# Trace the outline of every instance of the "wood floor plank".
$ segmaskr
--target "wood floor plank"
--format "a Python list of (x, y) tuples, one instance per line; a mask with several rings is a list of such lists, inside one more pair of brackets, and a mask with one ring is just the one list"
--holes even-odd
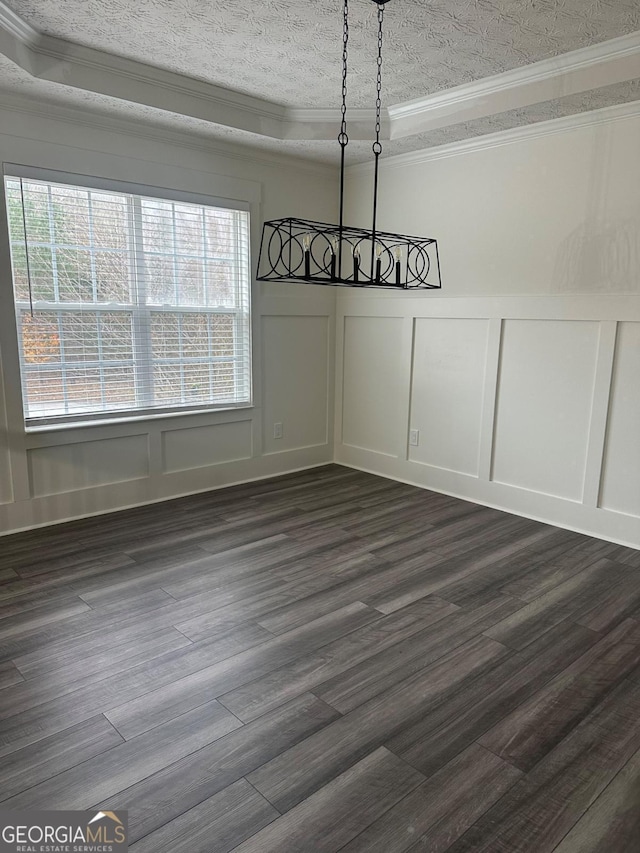
[(239, 654), (227, 657), (217, 663), (199, 668), (191, 674), (176, 679), (127, 703), (105, 711), (112, 723), (128, 738), (172, 717), (176, 713), (198, 706), (208, 698), (224, 695), (235, 687), (254, 680), (313, 649), (321, 647), (341, 636), (377, 620), (378, 614), (360, 603), (355, 603), (287, 634), (272, 638)]
[(569, 831), (640, 747), (640, 727), (636, 724), (640, 713), (640, 668), (619, 686), (551, 752), (517, 783), (451, 847), (449, 853), (487, 853), (499, 850), (507, 850), (513, 853), (551, 853)]
[(517, 552), (492, 561), (480, 571), (463, 572), (459, 575), (454, 571), (439, 589), (439, 595), (443, 598), (462, 607), (467, 606), (473, 606), (478, 599), (487, 595), (494, 596), (502, 594), (510, 594), (517, 598), (522, 598), (515, 593), (509, 593), (508, 581), (513, 578), (518, 578), (540, 564), (539, 556), (525, 548)]
[(632, 620), (627, 620), (598, 642), (482, 737), (479, 742), (493, 752), (523, 770), (529, 770), (570, 732), (598, 703), (606, 694), (640, 664), (640, 624)]
[(69, 618), (90, 610), (89, 606), (78, 598), (62, 602), (56, 602), (38, 605), (32, 609), (6, 617), (0, 621), (0, 640), (26, 634), (50, 623), (63, 622)]
[[(386, 612), (408, 604), (411, 600), (418, 600), (421, 596), (437, 592), (439, 596), (458, 604), (473, 603), (473, 596), (463, 600), (444, 593), (459, 584), (464, 588), (476, 578), (485, 578), (485, 572), (497, 563), (509, 566), (528, 545), (550, 535), (549, 529), (542, 529), (520, 538), (509, 538), (506, 542), (490, 540), (477, 545), (472, 552), (447, 558), (436, 566), (430, 577), (424, 578), (425, 584), (424, 589), (416, 589), (412, 595), (410, 589), (404, 602), (401, 595), (379, 596), (374, 599), (368, 598), (367, 602), (379, 608), (384, 605)], [(421, 556), (418, 548), (418, 554), (402, 559), (407, 575), (416, 565), (420, 566)], [(386, 556), (386, 549), (371, 548), (376, 557)], [(484, 593), (488, 591), (491, 586), (482, 581), (480, 585)], [(494, 596), (502, 592), (498, 584), (491, 591)], [(405, 584), (410, 578), (403, 578)], [(528, 560), (535, 559), (529, 555)]]
[(145, 836), (222, 790), (333, 721), (338, 717), (338, 713), (310, 694), (305, 694), (273, 712), (232, 732), (114, 796), (101, 801), (96, 801), (93, 806), (114, 809), (125, 808), (129, 810), (129, 833), (131, 842)]
[(422, 631), (426, 624), (434, 623), (454, 612), (458, 608), (440, 600), (432, 602), (430, 619), (397, 614), (382, 618), (353, 632), (325, 646), (315, 654), (300, 659), (219, 697), (221, 703), (245, 722), (252, 720), (284, 703), (295, 696), (313, 689), (327, 680), (390, 647), (405, 640)]
[[(166, 714), (172, 714), (176, 704), (176, 697), (208, 687), (211, 696), (225, 693), (245, 682), (250, 681), (363, 625), (380, 618), (380, 614), (357, 602), (352, 605), (316, 620), (303, 627), (268, 641), (239, 654), (212, 663), (212, 653), (209, 644), (195, 644), (164, 655), (158, 659), (100, 679), (104, 673), (93, 673), (81, 681), (41, 686), (19, 685), (11, 704), (4, 708), (0, 703), (0, 711), (11, 715), (0, 728), (0, 753), (34, 742), (30, 738), (45, 736), (94, 715), (98, 711), (108, 711), (126, 702), (148, 695), (144, 711), (138, 707), (133, 726), (145, 725), (140, 718), (147, 714), (154, 721)], [(197, 696), (196, 707), (201, 704)]]
[(281, 811), (287, 811), (355, 762), (388, 740), (402, 727), (410, 723), (414, 717), (425, 713), (468, 676), (496, 664), (507, 653), (502, 646), (479, 636), (384, 694), (375, 698), (273, 759), (248, 777), (249, 781)]
[(0, 689), (19, 683), (24, 681), (24, 677), (12, 661), (8, 661), (0, 663)]
[(347, 713), (404, 680), (411, 677), (425, 667), (481, 633), (492, 624), (518, 609), (521, 603), (507, 597), (500, 596), (472, 611), (459, 611), (413, 635), (410, 639), (401, 642), (328, 679), (313, 692), (342, 713)]
[(103, 715), (98, 715), (79, 724), (4, 757), (2, 761), (2, 782), (0, 792), (0, 800), (5, 800), (55, 776), (122, 743), (123, 739)]
[(433, 774), (513, 711), (597, 642), (600, 636), (572, 623), (564, 623), (551, 630), (519, 652), (512, 655), (487, 672), (462, 687), (446, 701), (401, 731), (384, 744), (390, 749), (427, 775)]
[(384, 748), (379, 748), (350, 768), (236, 849), (236, 853), (298, 853), (302, 850), (312, 850), (318, 853), (335, 853), (371, 823), (379, 813), (391, 807), (420, 784), (425, 778)]
[(15, 570), (6, 566), (5, 568), (0, 569), (0, 582), (4, 582), (8, 580), (14, 580), (19, 577)]
[[(187, 573), (172, 572), (163, 574), (159, 579), (163, 587), (170, 595), (178, 600), (215, 589), (217, 584), (223, 583), (231, 578), (238, 579), (278, 564), (289, 555), (295, 555), (301, 552), (300, 546), (284, 534), (276, 534), (259, 540), (224, 551), (217, 555), (210, 555), (190, 568)], [(204, 571), (192, 571), (201, 567)]]
[(21, 578), (26, 579), (68, 570), (81, 572), (86, 568), (104, 564), (110, 565), (114, 556), (113, 550), (99, 545), (93, 548), (88, 553), (78, 548), (74, 541), (65, 539), (57, 544), (47, 542), (40, 548), (36, 547), (25, 551), (22, 557), (12, 559), (12, 566), (17, 572)]
[[(223, 668), (213, 671), (209, 666), (182, 678), (108, 709), (103, 712), (126, 740), (130, 739), (195, 708), (207, 702), (212, 697), (212, 682)], [(216, 642), (206, 642), (201, 644), (207, 658), (213, 661), (229, 660), (242, 652), (262, 644), (269, 635), (257, 625), (247, 625)]]
[[(144, 615), (144, 625), (150, 629), (173, 626), (178, 627), (202, 616), (207, 625), (202, 632), (203, 638), (227, 633), (243, 622), (251, 621), (253, 613), (262, 613), (270, 609), (264, 603), (254, 604), (248, 599), (244, 608), (242, 602), (220, 607), (215, 596), (198, 595), (178, 602), (172, 600), (167, 604), (148, 609), (148, 592), (128, 599), (125, 593), (120, 609), (109, 614), (109, 623), (113, 630), (136, 629), (142, 625), (140, 617)], [(67, 639), (74, 641), (81, 637), (97, 633), (104, 636), (105, 614), (101, 612), (92, 611), (75, 616), (20, 637), (0, 641), (0, 659), (10, 659), (32, 653), (40, 653), (53, 643)]]
[(88, 558), (70, 568), (64, 561), (60, 564), (64, 567), (44, 573), (4, 583), (0, 587), (0, 601), (8, 601), (17, 596), (22, 596), (31, 592), (57, 588), (61, 586), (73, 585), (81, 578), (104, 575), (111, 571), (117, 570), (134, 565), (134, 561), (122, 552), (111, 557), (102, 559)]
[(424, 521), (424, 507), (411, 496), (401, 497), (399, 499), (389, 500), (389, 495), (387, 491), (384, 502), (378, 502), (372, 507), (361, 506), (341, 515), (340, 522), (342, 528), (364, 538), (383, 529), (397, 529), (399, 518), (407, 519), (412, 522), (419, 520), (424, 527), (433, 527)]
[(405, 577), (393, 587), (392, 591), (385, 590), (379, 594), (373, 591), (367, 596), (363, 597), (366, 603), (384, 613), (389, 613), (397, 611), (423, 598), (440, 592), (451, 583), (453, 579), (466, 577), (474, 572), (474, 564), (466, 560), (454, 560), (439, 561), (433, 567), (426, 565), (416, 573), (414, 563), (402, 563), (401, 568)]
[[(404, 565), (396, 566), (383, 565), (379, 570), (364, 577), (341, 583), (335, 578), (330, 588), (286, 605), (259, 619), (259, 624), (276, 634), (285, 632), (304, 624), (314, 615), (330, 612), (355, 600), (370, 600), (377, 591), (386, 591), (396, 586), (403, 576), (410, 573)], [(441, 562), (442, 558), (426, 553), (421, 557), (420, 565), (413, 568), (413, 573), (423, 573), (436, 563)]]
[(375, 549), (374, 554), (382, 559), (396, 561), (408, 559), (428, 551), (435, 552), (442, 544), (452, 540), (463, 531), (475, 528), (482, 523), (483, 515), (483, 508), (476, 506), (472, 507), (468, 505), (463, 508), (458, 508), (455, 517), (442, 523), (435, 528), (416, 532), (410, 536), (403, 536), (401, 541), (390, 545)]
[(125, 741), (98, 756), (90, 759), (6, 800), (5, 807), (9, 809), (40, 808), (53, 809), (84, 809), (107, 798), (171, 764), (240, 726), (240, 722), (214, 700), (130, 741)]
[(431, 853), (442, 853), (503, 795), (522, 775), (517, 769), (476, 745), (471, 745), (468, 749), (382, 815), (351, 842), (341, 849), (341, 853), (404, 853), (409, 850), (427, 850)]
[[(235, 602), (226, 604), (221, 607), (213, 606), (206, 612), (184, 621), (178, 621), (176, 627), (193, 641), (201, 640), (228, 631), (241, 619), (254, 621), (292, 601), (293, 597), (286, 588), (282, 591), (259, 593)], [(337, 610), (339, 605), (331, 609)], [(189, 603), (191, 598), (184, 601)]]
[[(160, 558), (142, 562), (134, 561), (132, 565), (114, 571), (97, 574), (79, 581), (73, 581), (73, 586), (82, 596), (115, 593), (134, 595), (155, 588), (164, 588), (172, 598), (186, 597), (192, 593), (188, 590), (184, 596), (172, 595), (173, 585), (188, 580), (193, 587), (193, 595), (207, 590), (211, 591), (219, 587), (218, 580), (237, 578), (260, 567), (258, 556), (253, 553), (249, 557), (246, 548), (238, 548), (215, 555), (202, 551), (190, 559)], [(274, 553), (265, 547), (262, 562), (267, 565), (275, 560)], [(278, 552), (284, 546), (278, 545)], [(288, 542), (285, 537), (285, 547)]]
[(586, 609), (598, 608), (598, 602), (609, 588), (615, 577), (615, 564), (605, 558), (588, 567), (537, 599), (493, 627), (487, 630), (487, 635), (515, 649), (521, 649), (547, 630), (565, 619), (569, 619)]
[(449, 558), (475, 551), (477, 547), (491, 541), (495, 547), (502, 543), (509, 543), (525, 537), (535, 537), (545, 534), (545, 526), (537, 522), (527, 519), (502, 513), (502, 518), (497, 519), (490, 527), (491, 533), (487, 536), (488, 524), (483, 524), (470, 529), (460, 535), (451, 536), (445, 541), (432, 548), (435, 552)]
[(0, 601), (0, 621), (10, 616), (23, 615), (43, 605), (52, 606), (63, 603), (78, 603), (79, 598), (76, 592), (68, 585), (64, 585), (56, 589), (36, 590), (25, 594)]
[(279, 817), (279, 813), (246, 780), (242, 779), (161, 827), (129, 847), (131, 853), (214, 853), (227, 853)]
[(524, 565), (523, 570), (505, 577), (505, 584), (501, 590), (529, 602), (540, 597), (562, 583), (600, 560), (609, 556), (607, 546), (612, 543), (604, 543), (599, 540), (590, 540), (587, 544), (581, 543), (550, 559), (528, 549), (525, 554), (535, 562), (528, 571)]
[(571, 616), (575, 621), (593, 630), (603, 632), (607, 631), (618, 624), (628, 616), (632, 616), (640, 606), (640, 572), (634, 569), (628, 569), (620, 564), (615, 563), (617, 577), (612, 577), (612, 582), (609, 587), (595, 602), (587, 601)]
[(541, 555), (545, 560), (553, 559), (563, 554), (577, 546), (587, 545), (593, 541), (591, 537), (569, 530), (550, 527), (549, 529), (550, 535), (541, 540), (537, 544), (529, 546), (530, 549)]
[[(29, 680), (45, 678), (50, 688), (55, 684), (71, 683), (84, 679), (87, 673), (93, 672), (106, 677), (108, 673), (121, 672), (141, 664), (145, 664), (170, 652), (193, 646), (190, 640), (174, 628), (163, 628), (158, 630), (148, 632), (138, 640), (134, 648), (126, 644), (100, 651), (94, 654), (79, 655), (75, 652), (67, 656), (61, 656), (54, 659), (48, 658), (45, 666), (30, 672), (28, 676)], [(17, 664), (17, 668), (27, 677), (27, 673)]]
[[(74, 682), (52, 682), (31, 680), (0, 699), (0, 713), (6, 717), (0, 724), (0, 756), (68, 727), (71, 723), (87, 719), (98, 711), (105, 711), (167, 685), (187, 672), (195, 672), (259, 644), (272, 636), (257, 626), (242, 626), (226, 635), (196, 644), (190, 644), (175, 652), (166, 653), (157, 660), (137, 665), (132, 655), (132, 666), (127, 671), (127, 660), (93, 672)], [(154, 717), (166, 721), (174, 716), (173, 709), (166, 709), (162, 706)], [(184, 707), (185, 711), (202, 703), (198, 702)], [(182, 656), (188, 650), (190, 654), (186, 659)]]
[(640, 843), (640, 750), (625, 765), (555, 849), (554, 853), (636, 853)]
[[(105, 635), (105, 613), (87, 608), (88, 612), (49, 624), (43, 628), (0, 641), (0, 659), (12, 659), (32, 653), (42, 656), (53, 643), (68, 639), (74, 642), (81, 637), (87, 637), (92, 634)], [(129, 627), (140, 628), (142, 615), (145, 624), (149, 629), (174, 626), (174, 623), (188, 619), (214, 608), (217, 603), (206, 600), (181, 603), (172, 602), (149, 610), (148, 595), (143, 594), (128, 600), (126, 595), (116, 613), (110, 613), (108, 622), (111, 630), (121, 630)]]
[(636, 850), (640, 688), (640, 551), (330, 463), (321, 467), (4, 537), (0, 551), (0, 794), (13, 806), (128, 809), (133, 850), (216, 852), (254, 850), (492, 853), (598, 853)]
[[(101, 630), (94, 630), (86, 634), (72, 635), (59, 640), (52, 640), (25, 654), (17, 654), (12, 658), (23, 673), (30, 678), (46, 674), (60, 661), (68, 662), (103, 652), (111, 652), (122, 646), (135, 649), (137, 643), (151, 633), (174, 630), (171, 625), (156, 625), (138, 618), (132, 624), (126, 623), (126, 627), (121, 627), (122, 623), (114, 624), (109, 631)], [(148, 603), (151, 610), (155, 607), (149, 601), (150, 594), (145, 594), (136, 600), (144, 599), (139, 612), (141, 617), (148, 612), (146, 605)], [(154, 602), (157, 607), (164, 607), (164, 597)]]
[[(640, 550), (634, 548), (621, 546), (613, 546), (617, 549), (606, 556), (619, 563), (630, 566), (634, 568), (640, 568)], [(610, 545), (613, 543), (607, 543)]]

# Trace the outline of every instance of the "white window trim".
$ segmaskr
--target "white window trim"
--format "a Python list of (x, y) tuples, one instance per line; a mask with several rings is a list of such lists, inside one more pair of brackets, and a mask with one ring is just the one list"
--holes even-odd
[[(127, 409), (31, 418), (26, 415), (23, 385), (20, 381), (25, 433), (38, 433), (99, 425), (123, 423), (249, 409), (254, 408), (255, 367), (254, 360), (254, 286), (251, 255), (254, 206), (248, 199), (228, 198), (130, 182), (65, 172), (11, 163), (3, 163), (3, 176), (43, 181), (112, 192), (118, 192), (166, 201), (181, 202), (245, 212), (249, 213), (248, 246), (248, 280), (247, 284), (248, 304), (244, 313), (240, 308), (188, 306), (180, 307), (180, 313), (202, 313), (239, 315), (247, 313), (247, 340), (242, 340), (240, 344), (248, 349), (249, 381), (249, 400), (236, 403), (214, 403)], [(35, 310), (78, 310), (115, 312), (119, 310), (131, 312), (131, 307), (108, 303), (52, 303), (37, 301), (32, 304)], [(11, 281), (11, 296), (16, 320), (18, 309), (29, 309), (29, 304), (15, 300), (14, 287)], [(171, 312), (172, 306), (152, 306), (149, 310), (160, 313), (164, 310)], [(16, 330), (19, 348), (23, 348), (19, 325)], [(229, 361), (229, 357), (218, 357), (223, 361)]]

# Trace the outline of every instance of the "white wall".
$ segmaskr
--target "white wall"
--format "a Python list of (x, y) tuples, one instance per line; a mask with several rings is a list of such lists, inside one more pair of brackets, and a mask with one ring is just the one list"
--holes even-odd
[[(254, 409), (172, 417), (25, 434), (22, 422), (5, 224), (0, 216), (0, 532), (151, 501), (331, 461), (337, 461), (640, 547), (640, 118), (495, 146), (483, 145), (456, 155), (455, 148), (382, 163), (380, 227), (438, 237), (444, 278), (441, 293), (398, 295), (342, 289), (336, 296), (331, 289), (268, 285), (256, 288), (254, 303)], [(253, 259), (261, 219), (289, 215), (335, 218), (335, 172), (209, 148), (201, 141), (116, 122), (101, 126), (97, 119), (71, 110), (48, 115), (27, 104), (23, 109), (0, 109), (0, 160), (253, 201)], [(368, 225), (371, 185), (368, 169), (356, 166), (348, 177), (349, 222)], [(408, 446), (408, 429), (419, 429), (419, 445)], [(276, 420), (284, 424), (283, 439), (272, 439)]]
[[(4, 213), (0, 214), (0, 506), (0, 532), (101, 512), (328, 462), (333, 458), (333, 372), (335, 295), (332, 289), (266, 284), (254, 287), (254, 408), (25, 433), (22, 417), (14, 319), (12, 315), (10, 270)], [(23, 109), (0, 108), (0, 161), (16, 163), (252, 202), (253, 267), (256, 261), (262, 219), (291, 215), (333, 219), (336, 214), (336, 177), (335, 170), (216, 146), (216, 150), (201, 139), (161, 132), (149, 127), (109, 121), (73, 110), (55, 112), (26, 101)], [(273, 440), (273, 422), (283, 422), (283, 439)]]
[[(337, 295), (336, 461), (639, 547), (640, 543), (640, 117), (598, 124), (594, 125), (512, 141), (492, 139), (384, 161), (381, 168), (380, 229), (438, 238), (443, 282), (441, 292), (407, 294), (345, 290)], [(357, 166), (348, 174), (349, 224), (368, 225), (371, 191), (371, 169)], [(408, 430), (419, 429), (419, 446), (409, 446)]]

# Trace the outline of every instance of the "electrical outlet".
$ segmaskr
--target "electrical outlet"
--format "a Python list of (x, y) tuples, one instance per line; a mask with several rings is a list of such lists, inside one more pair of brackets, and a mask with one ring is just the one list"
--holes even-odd
[(419, 430), (415, 429), (411, 429), (409, 432), (409, 446), (419, 446)]
[(283, 425), (280, 421), (276, 423), (274, 423), (273, 432), (273, 439), (283, 439)]

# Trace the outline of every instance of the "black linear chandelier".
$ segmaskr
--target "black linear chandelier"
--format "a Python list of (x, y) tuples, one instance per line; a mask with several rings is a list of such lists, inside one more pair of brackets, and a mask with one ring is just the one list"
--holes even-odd
[(349, 41), (348, 0), (344, 1), (341, 126), (338, 141), (340, 148), (340, 204), (338, 225), (312, 221), (292, 217), (264, 222), (259, 256), (257, 280), (262, 281), (297, 281), (314, 284), (395, 289), (436, 289), (441, 287), (437, 243), (435, 239), (413, 237), (377, 230), (377, 219), (379, 159), (383, 148), (380, 140), (381, 120), (381, 84), (384, 6), (390, 0), (372, 0), (377, 4), (378, 33), (375, 140), (372, 147), (374, 158), (374, 183), (372, 225), (371, 230), (345, 226), (343, 220), (344, 202), (345, 152), (348, 142), (346, 115), (348, 42)]

